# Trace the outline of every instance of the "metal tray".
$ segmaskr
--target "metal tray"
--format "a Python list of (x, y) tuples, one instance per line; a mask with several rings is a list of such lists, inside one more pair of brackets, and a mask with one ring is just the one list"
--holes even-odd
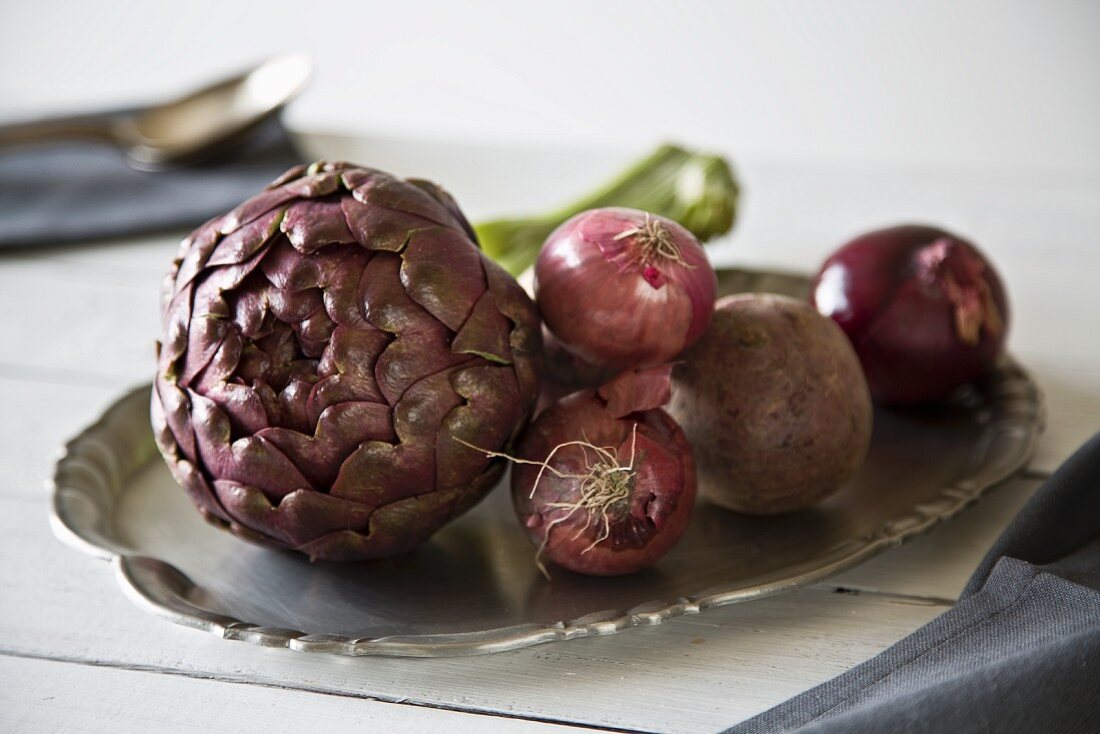
[[(498, 487), (482, 504), (438, 533), (432, 541), (405, 557), (362, 564), (311, 563), (300, 555), (252, 546), (204, 523), (157, 455), (149, 423), (149, 386), (134, 390), (109, 407), (101, 419), (67, 444), (53, 474), (52, 525), (60, 539), (113, 564), (121, 588), (137, 605), (163, 618), (229, 639), (302, 651), (355, 655), (448, 656), (497, 652), (551, 641), (611, 633), (803, 586), (844, 570), (951, 517), (1026, 464), (1042, 424), (1042, 402), (1035, 384), (1008, 358), (989, 378), (961, 390), (948, 404), (900, 411), (876, 410), (872, 451), (855, 480), (837, 495), (811, 510), (775, 518), (747, 518), (701, 502), (681, 543), (655, 567), (628, 577), (592, 578), (557, 569), (549, 582), (536, 569), (533, 549), (513, 515), (508, 492)], [(804, 278), (774, 273), (722, 271), (721, 290), (805, 294)]]

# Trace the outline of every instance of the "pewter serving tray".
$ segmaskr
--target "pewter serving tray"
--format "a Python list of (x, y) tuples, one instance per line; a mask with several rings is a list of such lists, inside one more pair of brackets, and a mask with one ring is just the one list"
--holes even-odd
[[(122, 589), (137, 605), (161, 617), (229, 639), (302, 651), (360, 655), (441, 656), (497, 652), (550, 641), (612, 633), (804, 586), (844, 570), (951, 517), (1026, 463), (1040, 428), (1043, 410), (1038, 390), (1022, 370), (1007, 358), (990, 378), (961, 390), (948, 404), (900, 411), (876, 410), (872, 450), (857, 477), (837, 495), (809, 511), (770, 519), (740, 516), (701, 502), (681, 543), (654, 567), (629, 577), (587, 578), (557, 568), (548, 582), (535, 567), (534, 550), (512, 512), (508, 490), (501, 486), (476, 508), (439, 532), (432, 541), (405, 557), (360, 564), (312, 563), (297, 554), (255, 547), (205, 523), (159, 459), (149, 424), (149, 386), (124, 395), (95, 423), (66, 445), (53, 479), (52, 525), (63, 541), (112, 563)], [(806, 279), (782, 274), (723, 271), (722, 292), (757, 290), (805, 295)]]

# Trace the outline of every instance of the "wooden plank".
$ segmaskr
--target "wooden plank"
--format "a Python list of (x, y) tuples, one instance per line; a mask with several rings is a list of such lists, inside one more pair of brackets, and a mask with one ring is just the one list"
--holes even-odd
[(143, 234), (109, 240), (25, 249), (4, 254), (4, 265), (37, 261), (46, 261), (70, 279), (87, 281), (92, 278), (100, 282), (126, 283), (133, 284), (140, 281), (156, 281), (167, 273), (176, 254), (179, 242), (186, 233), (186, 227), (177, 231)]
[(850, 570), (829, 579), (821, 585), (831, 588), (848, 588), (886, 594), (913, 595), (932, 599), (955, 600), (962, 591), (973, 572), (1001, 532), (1041, 484), (1039, 479), (1017, 478), (995, 487), (956, 517), (941, 524), (925, 535), (884, 553)]
[[(1046, 426), (1029, 466), (1033, 471), (1051, 473), (1080, 446), (1100, 430), (1100, 368), (1053, 357), (1037, 355), (1027, 362), (1027, 367), (1034, 376), (1044, 396), (1046, 407)], [(1092, 338), (1093, 343), (1100, 344), (1100, 338)], [(1100, 304), (1094, 310), (1100, 312)]]
[(134, 284), (144, 282), (158, 282), (169, 270), (179, 245), (189, 227), (171, 231), (139, 234), (114, 240), (99, 241), (93, 244), (66, 244), (55, 247), (19, 252), (18, 259), (48, 260), (58, 266), (67, 267), (68, 271), (80, 279), (92, 274), (102, 282)]
[[(919, 220), (953, 228), (975, 239), (997, 257), (1012, 250), (1075, 263), (1077, 256), (1093, 257), (1092, 233), (1100, 223), (1100, 213), (1095, 204), (1100, 186), (1096, 180), (1066, 178), (1055, 172), (1030, 171), (1027, 177), (969, 170), (836, 162), (811, 162), (736, 155), (731, 161), (743, 191), (734, 234), (720, 243), (755, 255), (762, 263), (783, 261), (796, 270), (812, 270), (828, 251), (861, 231), (898, 222)], [(538, 214), (555, 210), (592, 190), (647, 151), (622, 147), (579, 147), (486, 144), (378, 135), (366, 136), (305, 131), (297, 137), (306, 157), (350, 160), (383, 168), (399, 175), (427, 177), (446, 185), (472, 220)], [(819, 259), (804, 260), (806, 253)]]
[(22, 379), (0, 378), (0, 404), (5, 408), (0, 424), (0, 496), (35, 498), (42, 500), (45, 496), (44, 480), (52, 474), (54, 462), (63, 443), (97, 418), (118, 392), (111, 386), (70, 384)]
[(58, 382), (77, 382), (118, 386), (149, 378), (154, 364), (154, 343), (160, 331), (158, 279), (149, 277), (109, 279), (100, 268), (39, 257), (6, 262), (0, 270), (0, 331), (5, 337), (0, 343), (0, 375)]
[(0, 536), (8, 572), (0, 577), (0, 653), (88, 661), (119, 667), (138, 667), (204, 677), (370, 697), (608, 727), (668, 732), (716, 730), (760, 711), (871, 656), (940, 613), (942, 605), (876, 595), (838, 594), (814, 588), (611, 636), (553, 644), (489, 656), (435, 660), (353, 659), (258, 648), (173, 625), (133, 607), (117, 588), (108, 565), (67, 548), (49, 535), (44, 503), (0, 499)]
[(244, 685), (179, 675), (170, 676), (144, 670), (125, 669), (47, 660), (0, 656), (0, 720), (0, 730), (25, 733), (67, 731), (116, 733), (161, 731), (236, 734), (242, 731), (287, 732), (320, 731), (326, 732), (401, 731), (421, 732), (444, 731), (459, 734), (510, 732), (562, 734), (592, 730), (557, 724), (366, 700), (361, 697), (339, 697), (298, 690), (284, 690), (274, 687)]

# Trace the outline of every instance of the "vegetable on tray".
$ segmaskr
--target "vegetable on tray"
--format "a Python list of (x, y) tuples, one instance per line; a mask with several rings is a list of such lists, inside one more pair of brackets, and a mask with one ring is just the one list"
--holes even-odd
[(839, 490), (858, 470), (867, 452), (872, 430), (872, 411), (869, 393), (856, 356), (840, 328), (802, 301), (773, 294), (740, 294), (719, 299), (710, 327), (675, 367), (669, 412), (680, 425), (694, 450), (701, 495), (724, 507), (747, 514), (765, 515), (789, 512), (809, 507)]
[(513, 278), (476, 249), (472, 231), (453, 199), (435, 185), (345, 163), (321, 163), (293, 168), (260, 194), (187, 236), (163, 290), (164, 338), (159, 353), (152, 408), (156, 440), (171, 470), (207, 519), (245, 538), (300, 551), (315, 559), (350, 560), (390, 556), (411, 549), (481, 499), (497, 482), (505, 465), (466, 444), (506, 451), (529, 419), (538, 392), (539, 324), (534, 305)]
[(833, 319), (848, 335), (858, 354), (875, 398), (886, 403), (912, 403), (944, 397), (953, 389), (990, 371), (1005, 344), (1009, 316), (1006, 292), (995, 269), (973, 244), (938, 228), (923, 226), (900, 226), (864, 234), (843, 246), (826, 260), (812, 284), (811, 300), (823, 314)]
[(561, 346), (591, 366), (618, 368), (655, 365), (669, 361), (700, 337), (710, 320), (717, 291), (717, 277), (697, 239), (679, 224), (666, 218), (638, 210), (622, 208), (603, 208), (580, 213), (557, 228), (544, 244), (535, 267), (535, 295), (541, 317)]
[(729, 165), (722, 157), (695, 152), (674, 145), (663, 145), (598, 191), (562, 209), (549, 214), (527, 218), (498, 220), (477, 224), (476, 231), (484, 252), (516, 276), (534, 264), (543, 243), (560, 224), (583, 211), (607, 207), (627, 207), (646, 211), (678, 222), (704, 242), (730, 231), (735, 219), (739, 192), (738, 184)]
[[(327, 560), (380, 559), (410, 550), (483, 498), (512, 461), (511, 490), (516, 513), (537, 549), (536, 558), (584, 574), (619, 575), (650, 567), (671, 550), (686, 530), (697, 491), (736, 512), (766, 516), (805, 509), (835, 493), (856, 474), (868, 450), (872, 428), (871, 394), (892, 403), (935, 398), (988, 370), (1003, 347), (1008, 315), (1003, 285), (989, 263), (970, 243), (931, 227), (901, 227), (867, 234), (833, 253), (813, 283), (812, 304), (773, 294), (740, 294), (715, 301), (719, 281), (700, 242), (730, 229), (738, 188), (725, 161), (666, 145), (595, 196), (551, 216), (470, 226), (454, 200), (436, 185), (346, 163), (318, 163), (294, 168), (258, 195), (187, 236), (163, 288), (164, 323), (151, 408), (157, 443), (175, 477), (208, 520), (242, 537)], [(535, 303), (493, 256), (515, 272), (533, 265)], [(538, 399), (546, 408), (530, 423)]]
[(518, 517), (538, 549), (536, 559), (543, 571), (542, 559), (587, 575), (617, 575), (631, 573), (650, 566), (666, 554), (683, 535), (692, 512), (697, 487), (692, 450), (677, 424), (659, 407), (669, 399), (669, 367), (627, 372), (598, 390), (585, 390), (570, 395), (541, 413), (523, 436), (512, 471), (512, 495)]

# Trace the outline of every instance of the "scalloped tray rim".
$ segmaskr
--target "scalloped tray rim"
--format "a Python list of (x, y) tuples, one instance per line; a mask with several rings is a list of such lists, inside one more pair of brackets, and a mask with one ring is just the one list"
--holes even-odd
[[(89, 493), (62, 480), (65, 473), (76, 468), (93, 472), (102, 470), (77, 454), (84, 446), (109, 444), (110, 423), (136, 399), (148, 403), (150, 384), (135, 387), (113, 402), (98, 419), (65, 444), (47, 486), (51, 494), (51, 526), (58, 539), (84, 553), (110, 562), (124, 594), (138, 607), (177, 624), (202, 630), (225, 639), (243, 641), (266, 647), (285, 647), (291, 650), (357, 656), (445, 657), (503, 652), (541, 643), (616, 633), (628, 629), (659, 624), (667, 620), (717, 607), (765, 597), (823, 580), (925, 532), (969, 506), (987, 490), (1021, 471), (1031, 456), (1044, 421), (1043, 401), (1037, 386), (1015, 362), (1009, 359), (998, 368), (998, 384), (1008, 397), (984, 436), (995, 440), (1008, 435), (1019, 446), (1014, 458), (996, 472), (982, 474), (983, 464), (924, 504), (944, 502), (944, 507), (935, 513), (923, 512), (916, 505), (912, 512), (885, 523), (878, 532), (839, 547), (836, 557), (801, 572), (776, 579), (749, 579), (727, 587), (711, 587), (696, 595), (670, 600), (656, 600), (625, 610), (608, 610), (550, 624), (533, 624), (454, 634), (359, 638), (266, 627), (193, 606), (181, 594), (172, 590), (173, 584), (193, 587), (194, 583), (170, 563), (99, 544), (68, 523), (63, 508), (68, 490), (89, 498)], [(99, 478), (109, 484), (111, 477)]]

